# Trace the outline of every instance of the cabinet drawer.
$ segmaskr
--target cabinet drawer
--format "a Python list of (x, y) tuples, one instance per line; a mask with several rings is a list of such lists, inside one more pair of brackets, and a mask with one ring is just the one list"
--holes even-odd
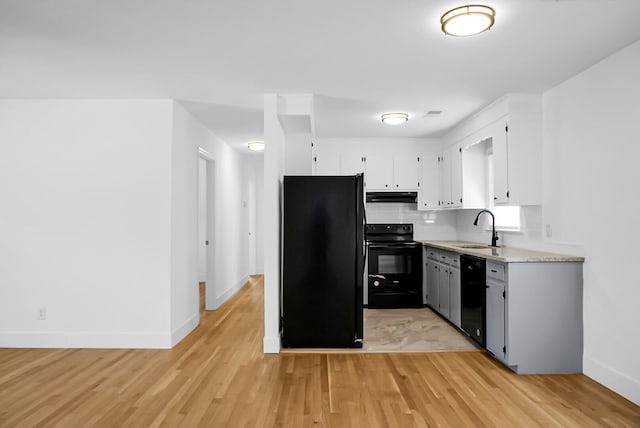
[(487, 262), (486, 266), (486, 270), (487, 278), (495, 279), (500, 281), (504, 281), (505, 277), (505, 268), (503, 264), (499, 264)]
[(426, 248), (427, 258), (435, 260), (440, 260), (439, 257), (439, 252), (436, 250), (430, 247), (428, 247)]
[(458, 255), (452, 255), (450, 258), (450, 262), (451, 266), (456, 268), (460, 268), (460, 256)]
[(451, 256), (449, 253), (443, 253), (441, 252), (438, 259), (441, 263), (446, 264), (450, 264)]

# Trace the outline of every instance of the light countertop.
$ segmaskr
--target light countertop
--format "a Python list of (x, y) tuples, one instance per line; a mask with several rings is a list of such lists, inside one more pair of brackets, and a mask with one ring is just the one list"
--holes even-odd
[[(491, 247), (484, 244), (478, 243), (458, 241), (417, 241), (426, 246), (458, 253), (482, 257), (491, 260), (508, 263), (517, 262), (523, 263), (542, 262), (584, 262), (584, 257), (569, 255), (536, 251), (511, 247)], [(461, 248), (468, 245), (481, 246), (485, 246), (482, 248)]]

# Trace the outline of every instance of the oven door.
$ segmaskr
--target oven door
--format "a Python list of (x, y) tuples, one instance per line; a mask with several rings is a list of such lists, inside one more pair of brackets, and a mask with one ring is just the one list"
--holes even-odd
[(369, 243), (368, 248), (368, 308), (422, 307), (421, 290), (422, 286), (421, 279), (422, 274), (421, 247), (419, 243), (412, 242), (408, 243)]

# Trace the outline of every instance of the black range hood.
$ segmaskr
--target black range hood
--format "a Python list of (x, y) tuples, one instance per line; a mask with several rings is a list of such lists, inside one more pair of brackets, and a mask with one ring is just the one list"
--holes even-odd
[(366, 192), (366, 202), (371, 203), (416, 203), (417, 192)]

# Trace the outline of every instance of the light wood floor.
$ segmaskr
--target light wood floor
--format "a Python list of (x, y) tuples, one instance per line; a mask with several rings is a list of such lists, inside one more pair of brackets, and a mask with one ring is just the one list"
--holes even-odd
[(254, 277), (230, 302), (214, 312), (204, 312), (199, 327), (173, 350), (0, 349), (0, 427), (270, 427), (274, 426), (295, 427), (315, 426), (336, 427), (530, 427), (640, 427), (640, 408), (582, 375), (518, 376), (502, 367), (483, 352), (460, 352), (373, 354), (367, 353), (297, 354), (263, 355), (262, 277)]

